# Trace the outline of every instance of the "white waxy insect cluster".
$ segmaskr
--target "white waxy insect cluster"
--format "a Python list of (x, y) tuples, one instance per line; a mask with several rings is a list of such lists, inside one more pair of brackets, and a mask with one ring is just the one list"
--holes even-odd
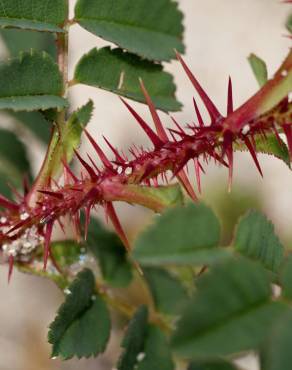
[[(3, 259), (6, 260), (12, 256), (17, 260), (23, 262), (29, 260), (31, 254), (38, 246), (44, 242), (44, 236), (40, 235), (36, 226), (32, 226), (31, 228), (26, 229), (22, 235), (17, 239), (9, 243), (2, 244)], [(6, 225), (7, 221), (6, 217), (0, 217), (0, 228), (3, 233), (7, 232), (11, 228)], [(20, 218), (25, 221), (29, 214), (23, 213)], [(3, 225), (1, 228), (1, 224)]]

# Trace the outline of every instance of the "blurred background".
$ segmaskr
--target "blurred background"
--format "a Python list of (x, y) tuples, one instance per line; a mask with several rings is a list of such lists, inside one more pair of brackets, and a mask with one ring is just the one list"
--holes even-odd
[[(185, 26), (186, 60), (192, 70), (214, 100), (222, 113), (226, 112), (226, 101), (228, 77), (232, 76), (236, 107), (257, 91), (257, 84), (248, 64), (247, 57), (252, 51), (266, 61), (271, 76), (281, 63), (291, 45), (291, 40), (284, 36), (286, 32), (284, 25), (292, 6), (282, 4), (277, 0), (178, 0), (179, 5), (185, 16)], [(51, 282), (15, 272), (11, 284), (7, 286), (7, 266), (0, 266), (0, 370), (69, 370), (85, 368), (89, 370), (111, 370), (118, 355), (119, 332), (112, 334), (111, 345), (105, 354), (96, 360), (72, 360), (65, 362), (49, 359), (50, 349), (46, 341), (47, 329), (63, 299), (63, 295)], [(232, 231), (237, 220), (248, 208), (256, 208), (264, 211), (274, 223), (283, 243), (288, 247), (292, 246), (292, 173), (284, 163), (269, 156), (260, 155), (260, 160), (264, 174), (264, 180), (260, 177), (249, 155), (241, 153), (235, 155), (234, 185), (231, 194), (227, 194), (227, 169), (210, 165), (207, 169), (207, 175), (202, 178), (202, 199), (213, 207), (222, 221), (223, 236), (222, 243), (228, 244), (232, 237)], [(83, 86), (75, 86), (71, 91), (72, 110), (84, 104), (90, 97), (95, 103), (95, 114), (89, 126), (89, 131), (97, 138), (104, 134), (114, 145), (126, 151), (132, 143), (149, 145), (142, 132), (131, 118), (116, 96), (101, 90)], [(177, 61), (165, 66), (174, 76), (178, 87), (177, 96), (184, 106), (183, 111), (174, 115), (182, 125), (195, 119), (192, 101), (194, 91)], [(84, 53), (95, 47), (107, 45), (75, 24), (70, 31), (70, 76), (73, 76), (74, 67)], [(126, 231), (132, 238), (151, 221), (153, 214), (139, 207), (119, 205), (118, 211)], [(42, 143), (22, 129), (21, 135), (30, 142), (29, 153), (35, 172), (39, 168), (45, 149)], [(244, 368), (250, 370), (256, 369), (254, 358), (244, 361)], [(0, 46), (1, 58), (6, 58), (9, 52), (3, 41)], [(147, 109), (139, 103), (133, 103), (138, 111), (147, 116)], [(137, 293), (134, 286), (129, 293), (129, 299), (137, 299)], [(166, 114), (160, 113), (166, 125), (170, 126), (170, 119)], [(80, 151), (92, 152), (91, 148), (84, 142)], [(5, 126), (10, 117), (3, 115), (1, 125)]]

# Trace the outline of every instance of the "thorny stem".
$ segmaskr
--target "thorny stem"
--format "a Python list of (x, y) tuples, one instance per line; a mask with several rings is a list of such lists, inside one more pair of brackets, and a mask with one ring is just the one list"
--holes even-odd
[[(52, 134), (45, 158), (39, 173), (31, 189), (31, 192), (28, 197), (30, 206), (34, 206), (37, 200), (39, 195), (37, 191), (43, 187), (48, 182), (51, 175), (51, 165), (54, 159), (54, 154), (56, 151), (58, 146), (61, 145), (60, 141), (66, 122), (67, 109), (65, 107), (62, 111), (58, 112), (55, 124), (52, 130)], [(68, 81), (68, 66), (69, 44), (69, 29), (72, 24), (74, 24), (74, 20), (67, 20), (64, 29), (65, 33), (58, 33), (56, 37), (57, 55), (57, 63), (63, 79), (63, 97), (67, 98), (69, 87), (74, 85), (75, 81)], [(98, 290), (106, 302), (112, 307), (116, 309), (125, 316), (130, 319), (131, 319), (137, 307), (128, 304), (110, 296), (106, 288), (98, 284), (97, 285)], [(153, 311), (150, 318), (151, 322), (159, 326), (163, 330), (168, 333), (171, 331), (171, 327), (160, 315)], [(66, 277), (62, 270), (56, 265), (53, 258), (53, 263), (56, 267), (60, 275), (62, 275), (66, 280)], [(69, 8), (69, 0), (66, 0), (68, 5)]]

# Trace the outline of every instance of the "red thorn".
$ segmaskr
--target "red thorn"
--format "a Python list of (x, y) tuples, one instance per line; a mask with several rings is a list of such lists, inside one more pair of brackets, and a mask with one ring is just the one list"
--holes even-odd
[(165, 130), (163, 126), (159, 116), (151, 99), (151, 98), (148, 93), (142, 80), (143, 79), (139, 79), (141, 88), (142, 91), (148, 106), (154, 123), (156, 128), (157, 133), (159, 137), (162, 141), (167, 142), (168, 140), (168, 138)]
[(74, 174), (67, 163), (65, 162), (67, 161), (63, 160), (62, 161), (64, 168), (65, 169), (67, 174), (69, 174), (73, 181), (76, 183), (78, 182), (78, 179)]
[(282, 127), (287, 139), (288, 147), (290, 156), (290, 160), (292, 160), (292, 132), (291, 125), (287, 124), (284, 124)]
[(225, 154), (226, 154), (228, 162), (229, 173), (228, 184), (228, 191), (231, 192), (233, 175), (233, 135), (230, 131), (226, 131), (224, 134), (223, 146), (222, 151), (222, 161), (224, 158)]
[(275, 126), (274, 124), (272, 127), (272, 128), (278, 142), (281, 146), (283, 146), (283, 142), (279, 135), (279, 134), (276, 127)]
[(0, 206), (13, 211), (17, 211), (19, 210), (19, 206), (2, 195), (0, 195)]
[(59, 218), (57, 221), (64, 235), (66, 234), (65, 230), (64, 225)]
[(98, 174), (102, 173), (101, 172), (100, 170), (94, 162), (90, 155), (88, 153), (87, 156), (92, 165)]
[(23, 186), (24, 196), (26, 196), (29, 192), (29, 181), (27, 176), (25, 175), (23, 179)]
[(234, 109), (233, 106), (233, 90), (231, 77), (229, 77), (228, 87), (228, 91), (227, 108), (227, 113), (228, 115), (232, 113)]
[(85, 216), (84, 233), (84, 237), (85, 241), (87, 240), (88, 232), (90, 221), (90, 216), (91, 212), (92, 204), (90, 204), (86, 206), (85, 211)]
[(164, 143), (163, 142), (141, 117), (123, 98), (120, 98), (121, 100), (133, 116), (147, 135), (153, 144), (155, 148), (159, 148), (163, 146)]
[(74, 149), (75, 154), (80, 162), (86, 170), (90, 176), (93, 181), (97, 179), (97, 176), (95, 172), (91, 166), (80, 156), (78, 152)]
[(204, 122), (203, 120), (197, 104), (195, 98), (193, 98), (193, 101), (197, 117), (199, 124), (200, 127), (204, 127)]
[(171, 116), (171, 118), (173, 122), (178, 129), (182, 134), (185, 134), (184, 130), (182, 128), (179, 124), (175, 119), (175, 118)]
[(116, 158), (116, 160), (122, 163), (124, 163), (125, 162), (121, 155), (118, 152), (111, 144), (104, 135), (103, 138), (104, 139), (106, 143), (112, 151), (114, 154)]
[(190, 182), (184, 170), (182, 170), (176, 175), (178, 179), (188, 194), (195, 203), (198, 199)]
[(199, 193), (201, 194), (201, 184), (200, 169), (200, 165), (198, 159), (199, 158), (195, 158), (194, 160), (195, 168), (195, 172), (197, 183)]
[(131, 249), (129, 242), (124, 232), (117, 215), (112, 203), (110, 202), (106, 202), (105, 207), (107, 217), (110, 219), (117, 233), (124, 245), (127, 251), (130, 253)]
[(30, 222), (30, 219), (29, 218), (25, 220), (23, 220), (19, 222), (14, 226), (10, 229), (8, 230), (6, 234), (8, 235), (17, 230), (21, 228), (25, 225)]
[(263, 177), (263, 174), (259, 163), (257, 157), (256, 152), (253, 146), (248, 137), (245, 136), (244, 139), (244, 141), (252, 157), (259, 172), (262, 177)]
[(49, 221), (47, 224), (45, 234), (44, 252), (44, 268), (43, 266), (44, 271), (46, 270), (47, 266), (48, 259), (50, 254), (50, 244), (52, 233), (54, 223), (53, 221)]
[(176, 53), (177, 57), (186, 73), (205, 105), (205, 106), (209, 113), (213, 122), (215, 121), (215, 122), (222, 117), (220, 113), (214, 104), (201, 86), (195, 77), (186, 64), (181, 56), (177, 51)]
[(112, 165), (111, 163), (102, 150), (97, 143), (93, 138), (88, 132), (85, 128), (84, 131), (86, 135), (93, 147), (97, 153), (102, 162), (106, 168), (111, 169), (112, 169)]
[(8, 272), (8, 283), (10, 283), (13, 271), (14, 265), (14, 258), (11, 254), (8, 259), (8, 263), (9, 267)]
[(226, 153), (228, 161), (229, 172), (228, 183), (228, 192), (231, 192), (233, 176), (233, 151), (232, 142), (227, 146), (226, 151)]
[(38, 190), (39, 193), (50, 196), (51, 197), (52, 197), (62, 200), (64, 198), (62, 194), (61, 193), (57, 193), (49, 191), (43, 190)]
[(80, 213), (77, 211), (72, 217), (74, 228), (75, 233), (75, 237), (78, 243), (80, 243), (81, 239), (81, 226), (80, 217)]

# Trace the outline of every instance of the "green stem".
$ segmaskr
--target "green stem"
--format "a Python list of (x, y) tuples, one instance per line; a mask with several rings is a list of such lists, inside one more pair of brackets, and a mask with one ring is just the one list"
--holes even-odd
[[(47, 152), (39, 173), (36, 178), (27, 197), (27, 201), (29, 206), (33, 207), (40, 196), (38, 190), (46, 186), (51, 178), (56, 175), (55, 165), (59, 166), (54, 159), (56, 154), (60, 152), (60, 145), (62, 145), (61, 136), (66, 125), (67, 108), (64, 108), (63, 110), (57, 113), (56, 121), (52, 130), (52, 133), (50, 141), (48, 145)], [(67, 21), (64, 27), (65, 33), (58, 33), (56, 37), (57, 53), (57, 63), (63, 79), (63, 97), (66, 98), (68, 93), (68, 62), (69, 40), (69, 32), (70, 22)], [(69, 9), (69, 0), (66, 0), (68, 9)]]

